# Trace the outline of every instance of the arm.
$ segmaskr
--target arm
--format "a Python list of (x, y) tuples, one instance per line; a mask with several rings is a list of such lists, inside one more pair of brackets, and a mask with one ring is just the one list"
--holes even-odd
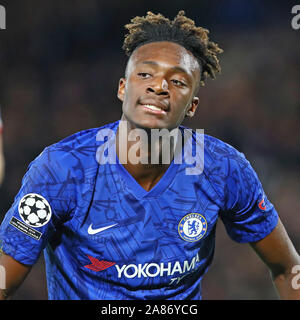
[(0, 251), (0, 300), (5, 300), (11, 298), (16, 289), (19, 287), (29, 272), (31, 267), (20, 263), (4, 253), (3, 251)]
[(251, 246), (268, 267), (270, 271), (272, 279), (279, 295), (280, 299), (287, 300), (300, 300), (300, 290), (299, 286), (296, 287), (292, 285), (292, 280), (296, 275), (292, 271), (293, 267), (299, 265), (300, 267), (300, 258), (293, 245), (280, 219), (278, 219), (278, 223), (275, 229), (270, 234), (260, 241), (250, 243)]

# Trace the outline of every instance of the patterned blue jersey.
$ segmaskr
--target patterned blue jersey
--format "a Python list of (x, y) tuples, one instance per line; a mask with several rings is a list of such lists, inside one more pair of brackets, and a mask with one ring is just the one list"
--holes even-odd
[[(150, 299), (201, 299), (201, 281), (213, 259), (216, 223), (221, 218), (230, 237), (239, 242), (251, 242), (261, 240), (275, 228), (278, 218), (276, 211), (267, 198), (256, 174), (244, 156), (228, 144), (204, 134), (204, 166), (201, 174), (187, 174), (186, 168), (191, 164), (172, 162), (159, 182), (149, 192), (142, 188), (118, 160), (115, 164), (101, 163), (100, 158), (106, 151), (100, 148), (106, 143), (98, 134), (104, 130), (116, 132), (119, 121), (103, 127), (82, 131), (46, 148), (30, 165), (23, 179), (21, 188), (11, 208), (3, 220), (0, 231), (3, 251), (21, 263), (28, 265), (34, 265), (43, 249), (46, 265), (46, 273), (49, 299), (97, 299), (101, 300)], [(191, 136), (192, 142), (198, 139), (194, 131)]]

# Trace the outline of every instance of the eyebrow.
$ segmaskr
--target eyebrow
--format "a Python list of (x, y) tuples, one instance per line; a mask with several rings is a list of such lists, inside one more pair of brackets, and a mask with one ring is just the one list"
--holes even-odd
[[(186, 71), (187, 70), (179, 66), (175, 66), (171, 68), (171, 70), (176, 71), (187, 74), (189, 73)], [(143, 64), (147, 64), (156, 66), (160, 65), (155, 61), (148, 60), (140, 62)]]

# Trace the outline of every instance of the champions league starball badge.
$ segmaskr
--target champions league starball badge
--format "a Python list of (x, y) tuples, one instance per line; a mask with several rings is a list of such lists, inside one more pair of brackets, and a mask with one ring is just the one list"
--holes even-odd
[(186, 215), (180, 220), (178, 227), (178, 231), (181, 238), (186, 241), (190, 242), (194, 242), (200, 240), (205, 234), (207, 230), (207, 222), (205, 218), (201, 215), (198, 213), (190, 213)]
[(51, 213), (51, 208), (47, 200), (43, 196), (33, 193), (24, 196), (19, 203), (18, 210), (20, 216), (25, 223), (30, 226), (35, 227), (41, 227), (48, 223), (51, 217), (52, 211)]

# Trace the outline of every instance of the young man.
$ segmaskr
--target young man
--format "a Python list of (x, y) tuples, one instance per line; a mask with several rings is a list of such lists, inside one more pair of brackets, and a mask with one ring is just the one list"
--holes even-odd
[[(207, 76), (214, 77), (220, 70), (217, 54), (222, 50), (207, 38), (208, 31), (197, 26), (181, 12), (171, 21), (160, 14), (156, 15), (150, 12), (144, 17), (135, 17), (127, 27), (129, 32), (124, 41), (124, 48), (129, 57), (125, 75), (119, 82), (118, 96), (122, 103), (122, 120), (100, 128), (83, 131), (46, 148), (39, 157), (32, 162), (22, 182), (22, 186), (2, 224), (0, 234), (2, 253), (0, 261), (4, 286), (1, 291), (1, 298), (10, 297), (25, 277), (44, 248), (49, 299), (201, 299), (201, 280), (213, 259), (216, 222), (220, 216), (230, 237), (239, 242), (249, 242), (269, 268), (280, 297), (284, 299), (300, 299), (300, 291), (292, 288), (293, 267), (300, 264), (300, 260), (273, 206), (268, 200), (255, 173), (243, 155), (227, 144), (210, 136), (204, 136), (181, 126), (183, 119), (194, 115), (200, 100), (194, 95)], [(162, 139), (151, 141), (152, 133), (159, 129), (178, 133), (167, 151), (163, 151)], [(186, 161), (179, 162), (189, 148), (197, 151), (193, 159), (200, 164), (198, 172)], [(155, 152), (159, 160), (152, 161)], [(185, 142), (180, 149), (180, 140)]]

